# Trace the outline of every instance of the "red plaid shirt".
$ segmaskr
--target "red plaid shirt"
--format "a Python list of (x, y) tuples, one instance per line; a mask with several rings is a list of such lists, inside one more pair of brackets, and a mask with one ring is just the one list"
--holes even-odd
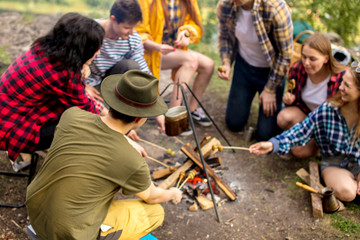
[(53, 67), (43, 55), (37, 53), (33, 47), (13, 62), (1, 77), (0, 82), (0, 149), (7, 150), (10, 158), (15, 160), (19, 153), (23, 150), (33, 151), (40, 139), (40, 128), (48, 121), (58, 120), (63, 112), (68, 108), (75, 106), (94, 113), (99, 113), (92, 101), (85, 96), (85, 88), (80, 75), (63, 71), (59, 72), (53, 69)]
[[(305, 86), (307, 77), (307, 72), (306, 74), (305, 69), (301, 62), (301, 61), (294, 63), (294, 65), (289, 69), (288, 79), (294, 79), (296, 83), (296, 88), (292, 91), (296, 98), (292, 106), (296, 106), (300, 108), (305, 114), (309, 114), (311, 111), (303, 101), (301, 95), (302, 95), (302, 91)], [(342, 78), (345, 73), (345, 71), (342, 72), (335, 75), (331, 75), (330, 79), (327, 85), (327, 98), (331, 97), (337, 92), (339, 87), (342, 80)]]

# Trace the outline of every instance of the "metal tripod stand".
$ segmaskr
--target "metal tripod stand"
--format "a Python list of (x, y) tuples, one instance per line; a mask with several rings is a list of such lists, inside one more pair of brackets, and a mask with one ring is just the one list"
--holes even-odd
[[(186, 95), (186, 93), (182, 84), (184, 84), (202, 109), (215, 127), (219, 133), (227, 143), (230, 147), (231, 145), (224, 135), (213, 120), (204, 107), (192, 91), (188, 84), (185, 82), (179, 82), (179, 79), (175, 82), (169, 83), (160, 94), (160, 96), (170, 87), (168, 86), (175, 85), (176, 83), (177, 90), (177, 94), (179, 94), (179, 89), (180, 89), (183, 97), (183, 101), (187, 111), (190, 124), (196, 144), (201, 162), (203, 166), (203, 170), (207, 179), (210, 179), (207, 170), (205, 166), (205, 162), (201, 149), (199, 141), (195, 127), (194, 122), (192, 118), (190, 109)], [(210, 181), (207, 181), (208, 186), (212, 199), (212, 201), (214, 205), (215, 212), (217, 217), (217, 221), (220, 223), (221, 222), (219, 214), (217, 208), (216, 202), (213, 191)], [(235, 152), (234, 149), (233, 152)]]

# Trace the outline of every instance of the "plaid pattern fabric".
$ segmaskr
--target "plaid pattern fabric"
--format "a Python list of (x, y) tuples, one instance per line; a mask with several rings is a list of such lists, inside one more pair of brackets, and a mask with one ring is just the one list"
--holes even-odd
[(10, 158), (15, 160), (19, 153), (23, 150), (33, 151), (39, 141), (40, 128), (48, 121), (53, 121), (59, 119), (63, 111), (72, 106), (77, 106), (83, 109), (91, 112), (98, 113), (93, 104), (85, 95), (85, 87), (79, 75), (65, 71), (58, 72), (53, 69), (47, 58), (36, 52), (36, 48), (32, 48), (13, 62), (1, 77), (0, 84), (0, 149), (7, 150)]
[(162, 43), (164, 44), (173, 45), (175, 40), (176, 40), (176, 35), (179, 27), (179, 23), (181, 14), (180, 9), (179, 0), (168, 0), (167, 2), (169, 17), (168, 15), (168, 19), (170, 26), (171, 30), (167, 28), (166, 24), (164, 25)]
[[(262, 49), (265, 57), (271, 67), (271, 71), (269, 75), (269, 80), (266, 85), (269, 90), (274, 91), (282, 82), (286, 74), (292, 53), (293, 31), (291, 16), (291, 11), (284, 0), (255, 0), (252, 12), (254, 26)], [(218, 46), (221, 58), (223, 63), (228, 62), (233, 62), (238, 51), (237, 41), (235, 35), (235, 27), (238, 14), (237, 8), (233, 0), (220, 0), (217, 7), (217, 15), (220, 27), (219, 26), (218, 39)]]
[[(302, 91), (305, 86), (307, 77), (304, 66), (302, 64), (300, 60), (299, 62), (297, 62), (290, 68), (289, 73), (289, 79), (294, 79), (296, 83), (296, 88), (292, 91), (296, 98), (292, 106), (296, 106), (300, 108), (305, 114), (309, 114), (311, 111), (303, 101), (301, 95), (302, 95)], [(345, 71), (335, 75), (331, 75), (330, 79), (327, 85), (327, 98), (331, 97), (337, 92), (342, 81), (342, 78), (345, 73)]]
[(291, 147), (302, 145), (303, 147), (305, 145), (314, 137), (322, 156), (337, 156), (343, 154), (349, 157), (354, 157), (355, 162), (359, 162), (360, 152), (360, 142), (358, 141), (353, 144), (353, 136), (355, 129), (355, 127), (349, 131), (345, 120), (341, 114), (339, 108), (331, 106), (330, 102), (326, 102), (309, 114), (304, 121), (297, 124), (292, 128), (273, 138), (279, 142), (278, 150), (274, 146), (274, 150), (282, 154), (287, 154), (290, 150)]

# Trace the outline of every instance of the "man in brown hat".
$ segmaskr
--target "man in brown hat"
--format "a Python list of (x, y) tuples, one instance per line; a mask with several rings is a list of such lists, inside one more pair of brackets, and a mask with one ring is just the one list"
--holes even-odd
[[(111, 236), (111, 239), (138, 239), (160, 226), (164, 218), (164, 210), (159, 203), (170, 201), (176, 204), (181, 201), (182, 193), (178, 188), (172, 188), (168, 190), (155, 187), (150, 178), (149, 170), (145, 160), (129, 143), (124, 135), (130, 130), (139, 128), (148, 118), (164, 114), (168, 108), (158, 93), (159, 80), (152, 76), (139, 70), (130, 70), (124, 74), (112, 75), (104, 79), (101, 87), (101, 91), (105, 101), (110, 107), (109, 114), (104, 117), (87, 112), (75, 107), (64, 112), (57, 127), (54, 139), (44, 163), (39, 172), (28, 188), (26, 204), (30, 221), (37, 235), (42, 239), (104, 239)], [(120, 188), (125, 195), (135, 194), (141, 199), (112, 200)]]

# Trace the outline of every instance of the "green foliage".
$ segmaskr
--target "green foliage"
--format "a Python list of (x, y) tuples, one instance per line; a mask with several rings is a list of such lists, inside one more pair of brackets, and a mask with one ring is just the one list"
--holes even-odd
[(85, 0), (85, 1), (89, 6), (93, 8), (97, 8), (105, 10), (110, 10), (111, 7), (114, 2), (114, 0)]
[(286, 0), (293, 11), (292, 17), (294, 21), (305, 21), (314, 27), (315, 30), (325, 32), (335, 32), (341, 36), (347, 46), (348, 45), (353, 44), (358, 31), (360, 22), (359, 17), (360, 5), (358, 1), (350, 0)]
[(331, 220), (331, 225), (339, 229), (343, 232), (347, 234), (358, 236), (359, 236), (360, 232), (360, 223), (356, 222), (342, 216), (338, 213), (334, 213), (331, 217), (332, 221)]

